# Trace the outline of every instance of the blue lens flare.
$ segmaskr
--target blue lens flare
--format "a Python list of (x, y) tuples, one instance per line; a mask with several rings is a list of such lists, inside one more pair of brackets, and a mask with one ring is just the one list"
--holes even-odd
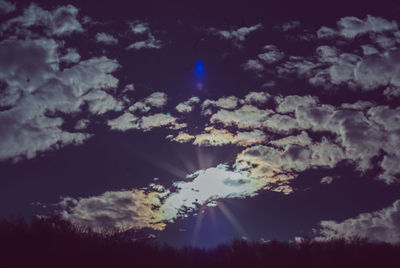
[(203, 61), (199, 60), (198, 59), (195, 63), (195, 75), (197, 79), (203, 79), (205, 75), (205, 70)]

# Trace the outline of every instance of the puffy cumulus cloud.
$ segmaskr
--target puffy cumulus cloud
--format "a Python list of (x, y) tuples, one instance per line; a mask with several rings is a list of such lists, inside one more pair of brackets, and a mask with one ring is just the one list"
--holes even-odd
[(132, 22), (128, 22), (128, 24), (133, 35), (137, 36), (141, 36), (145, 35), (146, 39), (145, 40), (137, 41), (129, 45), (126, 49), (128, 50), (155, 49), (159, 49), (163, 47), (163, 43), (161, 40), (157, 40), (150, 30), (150, 27), (148, 23), (137, 20)]
[(331, 38), (336, 36), (340, 36), (349, 39), (353, 39), (361, 35), (372, 33), (380, 33), (394, 31), (398, 31), (398, 26), (397, 22), (393, 21), (389, 21), (383, 18), (368, 15), (365, 19), (361, 19), (356, 17), (350, 16), (341, 18), (337, 23), (337, 29), (333, 29), (325, 26), (321, 27), (317, 32), (317, 36), (320, 38)]
[(90, 124), (90, 120), (86, 119), (79, 119), (75, 126), (76, 131), (77, 130), (81, 130), (86, 129), (89, 125)]
[(167, 95), (163, 92), (155, 92), (153, 93), (144, 99), (144, 103), (153, 107), (160, 108), (161, 108), (166, 105), (167, 101)]
[(292, 95), (291, 95), (284, 97), (278, 96), (274, 98), (275, 101), (278, 105), (276, 109), (277, 112), (282, 113), (288, 113), (293, 112), (299, 107), (301, 107), (313, 105), (317, 104), (319, 101), (317, 97), (308, 95), (304, 96)]
[(240, 66), (245, 70), (248, 70), (258, 72), (264, 71), (265, 69), (264, 65), (258, 60), (252, 59), (250, 59), (245, 63)]
[(96, 42), (101, 43), (103, 43), (107, 45), (114, 45), (118, 44), (118, 39), (116, 38), (112, 35), (107, 33), (101, 32), (99, 33), (97, 33), (95, 37), (96, 38)]
[(264, 132), (260, 130), (246, 131), (239, 131), (235, 133), (232, 133), (225, 129), (217, 129), (213, 127), (207, 127), (205, 132), (197, 135), (191, 135), (183, 133), (179, 133), (173, 140), (183, 143), (184, 142), (189, 142), (193, 140), (193, 144), (201, 146), (219, 146), (227, 144), (235, 144), (241, 146), (248, 146), (256, 144), (260, 144), (266, 141), (267, 136)]
[(371, 241), (376, 242), (400, 243), (400, 200), (397, 200), (389, 207), (370, 213), (362, 213), (353, 218), (347, 219), (342, 222), (337, 222), (329, 220), (320, 222), (319, 236), (316, 237), (316, 240), (324, 240), (336, 238), (342, 238), (349, 239), (353, 237), (360, 237), (367, 238)]
[(262, 29), (263, 27), (261, 23), (248, 27), (242, 27), (235, 30), (229, 30), (231, 31), (225, 30), (219, 30), (215, 28), (212, 27), (207, 30), (214, 35), (218, 36), (220, 39), (231, 40), (235, 46), (240, 48), (248, 35), (253, 32)]
[(145, 131), (151, 130), (152, 128), (164, 126), (172, 126), (176, 124), (177, 118), (173, 117), (169, 113), (165, 114), (159, 113), (158, 113), (151, 115), (147, 116), (143, 116), (140, 121), (140, 128), (144, 130)]
[(103, 114), (109, 111), (118, 111), (122, 110), (124, 106), (121, 102), (116, 100), (113, 96), (107, 93), (102, 90), (96, 89), (97, 90), (92, 90), (83, 96), (82, 99), (86, 101), (86, 103), (88, 103), (90, 113), (98, 115)]
[(279, 26), (277, 26), (274, 28), (281, 30), (283, 32), (287, 32), (297, 28), (300, 27), (301, 23), (300, 21), (291, 21), (287, 22)]
[(76, 32), (83, 32), (84, 30), (77, 17), (78, 15), (78, 9), (72, 5), (60, 6), (51, 11), (48, 11), (43, 9), (37, 5), (32, 3), (30, 6), (25, 9), (23, 15), (11, 19), (2, 24), (1, 29), (3, 33), (9, 30), (16, 30), (16, 33), (22, 33), (26, 34), (26, 30), (30, 28), (39, 26), (44, 28), (44, 33), (49, 36), (64, 36)]
[(296, 130), (301, 129), (301, 127), (298, 121), (294, 118), (288, 115), (277, 114), (273, 114), (264, 121), (262, 126), (266, 129), (273, 132), (283, 134), (289, 133)]
[(271, 110), (261, 110), (254, 106), (250, 105), (244, 105), (240, 108), (232, 111), (222, 109), (213, 114), (210, 119), (210, 123), (221, 123), (226, 126), (237, 126), (238, 128), (249, 129), (258, 128), (262, 128), (264, 122), (273, 111)]
[(139, 129), (139, 118), (128, 112), (125, 112), (125, 113), (118, 117), (107, 122), (108, 125), (111, 129), (116, 130), (125, 131), (131, 129)]
[(398, 97), (400, 94), (400, 80), (399, 59), (400, 47), (396, 35), (399, 31), (396, 21), (391, 22), (379, 17), (369, 16), (364, 20), (353, 17), (346, 17), (339, 20), (337, 30), (324, 27), (319, 30), (317, 34), (319, 38), (326, 38), (330, 36), (341, 36), (347, 39), (353, 39), (358, 36), (365, 34), (370, 33), (361, 39), (356, 39), (352, 42), (362, 48), (349, 48), (345, 46), (337, 47), (324, 45), (316, 47), (315, 54), (307, 57), (297, 56), (290, 56), (287, 61), (283, 62), (276, 67), (277, 72), (282, 76), (296, 74), (301, 77), (307, 79), (311, 85), (323, 87), (327, 89), (334, 88), (338, 88), (359, 89), (367, 91), (384, 89), (383, 93), (389, 98)]
[(338, 32), (340, 35), (346, 38), (354, 38), (360, 35), (372, 32), (378, 33), (388, 31), (394, 31), (398, 29), (398, 24), (394, 21), (389, 21), (383, 18), (368, 15), (366, 19), (360, 19), (356, 17), (346, 17), (342, 18), (337, 22)]
[(0, 14), (6, 14), (12, 12), (16, 9), (16, 4), (5, 0), (0, 0)]
[(191, 98), (184, 102), (178, 104), (175, 108), (179, 113), (188, 113), (192, 111), (193, 111), (195, 104), (199, 103), (200, 101), (201, 100), (197, 97), (191, 97)]
[[(265, 190), (269, 190), (280, 191), (288, 195), (292, 191), (289, 185), (290, 181), (296, 178), (299, 173), (313, 167), (333, 167), (339, 162), (345, 158), (344, 152), (341, 148), (325, 139), (320, 142), (299, 144), (295, 138), (285, 138), (285, 140), (275, 141), (275, 145), (281, 145), (277, 148), (265, 145), (258, 145), (250, 147), (238, 154), (235, 161), (235, 169), (249, 172), (249, 177), (257, 178), (263, 186)], [(298, 139), (305, 138), (299, 136)]]
[(264, 104), (269, 100), (271, 96), (269, 93), (265, 92), (249, 92), (244, 98), (244, 99), (239, 101), (243, 104)]
[[(285, 172), (282, 168), (281, 158), (282, 153), (278, 150), (268, 146), (258, 145), (247, 148), (237, 155), (236, 157), (234, 166), (236, 171), (247, 172), (249, 177), (252, 177), (258, 189), (271, 190), (280, 191), (277, 187), (284, 186), (288, 186), (291, 180), (296, 177), (292, 174)], [(284, 190), (286, 193), (290, 193), (291, 191)], [(279, 189), (285, 189), (284, 187)]]
[(132, 22), (128, 22), (129, 27), (132, 33), (136, 35), (144, 34), (148, 32), (150, 32), (150, 28), (148, 23), (143, 22), (139, 20), (136, 20)]
[(331, 184), (333, 182), (334, 178), (335, 177), (330, 176), (326, 176), (322, 178), (320, 182), (322, 184)]
[(118, 62), (105, 57), (91, 58), (61, 70), (58, 64), (64, 56), (60, 51), (59, 44), (52, 39), (41, 38), (33, 40), (5, 40), (0, 42), (0, 80), (6, 89), (0, 93), (2, 110), (0, 114), (0, 160), (12, 159), (17, 160), (22, 157), (33, 158), (39, 152), (57, 148), (67, 144), (79, 144), (91, 136), (85, 133), (63, 131), (63, 118), (56, 116), (56, 112), (69, 113), (79, 112), (82, 104), (87, 103), (91, 114), (102, 114), (110, 110), (117, 111), (123, 109), (120, 103), (102, 89), (117, 87), (118, 81), (112, 74), (119, 66)]
[(144, 113), (146, 113), (150, 111), (151, 109), (151, 107), (147, 105), (145, 105), (147, 104), (141, 101), (139, 101), (135, 103), (128, 108), (129, 111), (134, 112), (138, 111)]
[(169, 114), (158, 113), (146, 116), (138, 117), (129, 112), (123, 112), (125, 113), (116, 118), (112, 119), (107, 122), (108, 125), (111, 129), (116, 130), (125, 131), (131, 129), (140, 129), (144, 131), (148, 131), (152, 129), (152, 128), (168, 126), (173, 129), (179, 129), (187, 126), (184, 124), (177, 123), (177, 119)]
[(230, 109), (228, 110), (234, 109), (237, 107), (239, 100), (237, 97), (233, 96), (229, 96), (227, 97), (222, 97), (215, 101), (211, 100), (208, 99), (203, 102), (201, 106), (203, 110), (210, 106), (218, 107), (221, 108), (226, 109)]
[(152, 49), (158, 49), (162, 48), (163, 44), (164, 43), (160, 40), (157, 40), (154, 36), (153, 34), (149, 33), (147, 39), (145, 40), (135, 42), (131, 44), (125, 49), (130, 50)]
[[(282, 170), (286, 172), (300, 172), (313, 167), (327, 167), (332, 168), (340, 162), (345, 160), (354, 164), (357, 169), (364, 172), (374, 167), (381, 167), (382, 173), (377, 177), (389, 184), (398, 181), (400, 172), (395, 164), (400, 154), (394, 149), (400, 145), (400, 138), (398, 125), (400, 110), (386, 106), (379, 106), (369, 101), (358, 101), (354, 103), (344, 103), (339, 106), (321, 104), (317, 97), (307, 95), (303, 96), (292, 95), (284, 97), (275, 96), (275, 109), (263, 109), (247, 104), (233, 110), (221, 109), (213, 113), (210, 109), (210, 126), (205, 128), (205, 132), (198, 134), (182, 134), (170, 139), (181, 142), (191, 142), (198, 145), (217, 146), (227, 144), (234, 144), (242, 146), (248, 146), (260, 144), (271, 145), (280, 152), (279, 158), (284, 162), (280, 162)], [(383, 153), (383, 161), (373, 164), (372, 160)], [(307, 133), (312, 133), (319, 136), (318, 142), (313, 141)], [(287, 136), (279, 139), (274, 138), (275, 134)], [(239, 141), (239, 136), (246, 134), (244, 141)], [(245, 104), (247, 96), (237, 102)], [(216, 101), (207, 100), (205, 104), (212, 103)], [(249, 132), (242, 131), (249, 128)], [(236, 132), (231, 129), (237, 128)]]
[(285, 55), (285, 54), (278, 49), (275, 45), (267, 45), (263, 48), (265, 52), (258, 54), (258, 58), (267, 64), (271, 64), (281, 60)]
[(312, 144), (312, 141), (307, 132), (303, 131), (300, 134), (296, 135), (288, 136), (283, 138), (270, 141), (270, 144), (284, 148), (285, 148), (294, 144), (299, 145), (304, 147)]
[(207, 129), (207, 132), (196, 135), (193, 144), (197, 145), (206, 146), (218, 146), (228, 144), (232, 142), (234, 138), (233, 134), (227, 130), (223, 129), (216, 129), (212, 127)]
[(97, 196), (76, 199), (68, 197), (65, 198), (59, 203), (61, 211), (61, 216), (76, 225), (80, 226), (89, 227), (96, 231), (110, 230), (123, 231), (131, 229), (151, 228), (157, 230), (163, 230), (166, 224), (162, 222), (162, 215), (156, 207), (160, 205), (160, 198), (158, 192), (151, 192), (147, 193), (143, 190), (134, 189), (130, 191), (114, 191), (106, 192), (101, 195)]
[(168, 99), (167, 95), (163, 92), (154, 92), (147, 97), (135, 103), (128, 108), (129, 111), (134, 112), (138, 111), (144, 113), (148, 112), (150, 111), (152, 107), (157, 108), (163, 108), (167, 103)]
[(175, 137), (172, 135), (167, 136), (167, 140), (168, 139), (181, 143), (185, 143), (190, 142), (195, 139), (195, 136), (189, 134), (185, 132), (180, 131), (176, 137)]
[(67, 53), (59, 58), (60, 62), (63, 62), (68, 64), (77, 63), (80, 61), (81, 57), (77, 50), (78, 49), (72, 48), (68, 48), (67, 51)]

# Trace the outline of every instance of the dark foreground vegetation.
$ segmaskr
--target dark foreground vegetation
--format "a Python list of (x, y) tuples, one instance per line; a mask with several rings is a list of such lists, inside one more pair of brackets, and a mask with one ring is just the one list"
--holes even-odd
[(49, 219), (34, 219), (29, 225), (23, 221), (8, 221), (4, 220), (0, 222), (0, 267), (92, 267), (96, 268), (103, 267), (235, 267), (255, 268), (260, 267), (316, 267), (320, 268), (335, 267), (400, 267), (400, 247), (382, 243), (370, 243), (361, 239), (354, 239), (350, 241), (338, 240), (326, 242), (317, 242), (305, 241), (301, 243), (283, 243), (275, 241), (267, 243), (254, 243), (243, 241), (234, 241), (228, 245), (222, 245), (212, 249), (202, 249), (187, 247), (179, 249), (164, 245), (159, 245), (144, 239), (132, 239), (131, 235), (124, 234), (96, 233), (89, 230), (81, 230), (58, 218)]

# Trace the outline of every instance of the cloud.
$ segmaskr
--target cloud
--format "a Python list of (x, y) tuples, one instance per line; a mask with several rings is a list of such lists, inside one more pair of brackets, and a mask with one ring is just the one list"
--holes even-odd
[(77, 17), (78, 15), (78, 9), (72, 5), (62, 6), (57, 7), (52, 11), (48, 11), (43, 9), (37, 5), (32, 3), (29, 7), (25, 9), (23, 15), (11, 19), (5, 22), (1, 27), (1, 32), (12, 30), (16, 30), (16, 33), (22, 33), (26, 34), (29, 28), (39, 26), (44, 28), (44, 33), (48, 36), (67, 36), (75, 32), (83, 32), (84, 30)]
[(112, 35), (107, 33), (101, 32), (102, 33), (97, 33), (95, 37), (96, 38), (96, 42), (101, 43), (103, 43), (107, 45), (114, 45), (118, 44), (118, 39), (117, 39), (113, 36)]
[(217, 166), (199, 170), (186, 176), (186, 180), (174, 182), (170, 190), (153, 183), (145, 189), (133, 189), (129, 191), (118, 191), (106, 192), (98, 196), (76, 199), (66, 196), (58, 205), (61, 216), (76, 225), (90, 227), (95, 231), (112, 230), (123, 231), (129, 229), (151, 228), (157, 230), (163, 230), (168, 222), (172, 222), (179, 217), (186, 217), (197, 210), (199, 206), (207, 205), (214, 206), (216, 200), (228, 198), (243, 198), (256, 195), (256, 192), (260, 189), (260, 185), (247, 176), (246, 172), (231, 171), (227, 165), (221, 164)]
[(241, 102), (243, 104), (264, 104), (269, 100), (271, 96), (269, 93), (265, 92), (249, 92), (244, 98)]
[(300, 21), (290, 21), (288, 22), (287, 22), (279, 26), (274, 27), (277, 29), (278, 29), (283, 32), (287, 32), (300, 27), (301, 23)]
[(229, 96), (227, 97), (222, 97), (215, 101), (211, 100), (208, 99), (203, 102), (201, 106), (203, 110), (211, 106), (217, 107), (230, 110), (233, 109), (235, 109), (237, 106), (239, 101), (237, 97), (233, 96)]
[(167, 103), (168, 99), (167, 95), (163, 92), (155, 92), (153, 93), (147, 97), (135, 103), (128, 108), (129, 111), (134, 112), (138, 111), (144, 113), (149, 112), (153, 106), (153, 108), (163, 108)]
[(208, 32), (219, 37), (220, 39), (231, 40), (235, 46), (240, 48), (248, 35), (253, 32), (262, 29), (263, 27), (261, 23), (248, 27), (242, 27), (235, 30), (229, 30), (231, 31), (225, 30), (219, 30), (215, 28), (212, 27), (208, 29)]
[(244, 70), (249, 70), (257, 72), (260, 72), (265, 70), (265, 68), (264, 66), (259, 60), (249, 59), (247, 62), (241, 65)]
[(151, 115), (142, 117), (140, 123), (140, 128), (144, 130), (145, 131), (151, 130), (152, 128), (166, 126), (175, 125), (177, 118), (176, 118), (172, 116), (168, 113), (166, 114), (158, 113)]
[(258, 54), (258, 58), (267, 64), (271, 64), (281, 60), (285, 55), (285, 54), (278, 49), (275, 45), (267, 45), (262, 49), (267, 52), (265, 52)]
[(61, 211), (61, 216), (77, 226), (91, 227), (94, 231), (113, 230), (122, 231), (132, 229), (151, 228), (157, 230), (163, 230), (166, 224), (160, 221), (164, 220), (155, 206), (160, 205), (160, 200), (157, 192), (151, 192), (147, 193), (143, 190), (134, 189), (130, 191), (114, 191), (106, 192), (98, 196), (76, 199), (68, 197), (64, 198), (59, 204)]
[(125, 112), (125, 113), (118, 117), (107, 122), (108, 126), (113, 130), (117, 130), (124, 131), (131, 129), (139, 129), (139, 118), (128, 112)]
[(163, 44), (164, 43), (160, 40), (158, 40), (150, 33), (149, 32), (146, 40), (138, 41), (129, 45), (126, 49), (128, 50), (135, 49), (133, 50), (150, 49), (158, 49), (162, 48)]
[(334, 178), (335, 177), (330, 176), (326, 176), (322, 178), (320, 182), (322, 184), (331, 184), (333, 182)]
[(174, 108), (180, 113), (188, 113), (194, 110), (194, 105), (200, 102), (200, 99), (197, 97), (192, 97), (186, 101), (182, 103), (180, 103)]
[(144, 99), (144, 103), (145, 103), (153, 107), (160, 108), (164, 107), (166, 105), (167, 101), (167, 95), (163, 92), (154, 92), (146, 98)]
[(337, 23), (338, 30), (340, 35), (346, 38), (350, 38), (351, 39), (363, 34), (371, 32), (378, 33), (388, 31), (394, 31), (398, 29), (398, 24), (394, 21), (391, 22), (385, 19), (368, 15), (366, 19), (363, 20), (356, 17), (345, 17), (340, 19)]
[[(0, 92), (0, 104), (2, 108), (0, 112), (0, 160), (10, 159), (17, 161), (24, 157), (29, 159), (35, 157), (38, 153), (59, 148), (69, 144), (80, 144), (90, 137), (90, 133), (70, 132), (63, 129), (64, 119), (58, 112), (68, 114), (80, 112), (83, 104), (88, 103), (89, 112), (96, 115), (103, 114), (108, 111), (117, 111), (122, 109), (122, 104), (102, 89), (115, 88), (118, 84), (118, 79), (111, 74), (119, 67), (118, 62), (105, 57), (93, 58), (71, 65), (77, 60), (77, 56), (70, 56), (76, 51), (67, 49), (65, 54), (61, 53), (60, 44), (53, 39), (43, 38), (19, 40), (13, 38), (0, 41), (0, 80), (4, 86), (5, 90)], [(60, 70), (59, 62), (68, 62), (71, 66)]]
[(67, 48), (67, 53), (59, 58), (60, 62), (63, 62), (68, 64), (77, 63), (81, 60), (81, 56), (79, 54), (76, 49), (72, 48)]
[(16, 4), (14, 3), (9, 2), (5, 0), (0, 0), (0, 15), (1, 13), (6, 14), (12, 12), (16, 10)]
[(137, 35), (144, 34), (150, 32), (150, 28), (148, 23), (142, 22), (138, 20), (136, 20), (132, 22), (128, 22), (129, 27), (130, 27), (131, 32)]
[[(337, 30), (331, 29), (323, 26), (317, 33), (318, 38), (322, 39), (336, 36), (340, 36), (344, 38), (343, 42), (351, 40), (361, 48), (345, 49), (348, 51), (343, 51), (343, 46), (330, 46), (324, 45), (316, 47), (315, 54), (307, 57), (297, 56), (289, 56), (288, 60), (280, 64), (276, 69), (278, 73), (282, 76), (297, 74), (299, 77), (307, 79), (311, 85), (323, 87), (327, 89), (335, 88), (360, 89), (365, 91), (380, 90), (384, 88), (383, 93), (388, 99), (400, 96), (400, 74), (399, 63), (400, 47), (397, 41), (396, 34), (398, 31), (398, 26), (396, 22), (391, 22), (379, 17), (368, 16), (364, 20), (353, 17), (346, 17), (339, 20)], [(356, 37), (366, 35), (362, 39)]]
[(75, 126), (76, 131), (77, 130), (82, 130), (87, 128), (90, 123), (90, 120), (86, 119), (79, 119)]
[(240, 108), (232, 111), (221, 109), (211, 116), (210, 121), (212, 123), (221, 123), (226, 126), (237, 126), (238, 128), (242, 128), (246, 129), (247, 128), (251, 129), (256, 128), (262, 128), (262, 124), (271, 113), (274, 113), (269, 110), (261, 110), (254, 106), (250, 105), (244, 105)]
[(319, 236), (315, 238), (318, 240), (323, 240), (335, 238), (344, 238), (348, 239), (354, 237), (360, 237), (367, 238), (371, 241), (375, 242), (400, 243), (400, 200), (397, 200), (389, 207), (370, 213), (362, 213), (353, 218), (347, 219), (341, 222), (330, 221), (320, 221), (320, 228), (318, 231)]
[(205, 146), (219, 146), (229, 144), (235, 144), (241, 146), (248, 146), (257, 144), (261, 144), (267, 140), (267, 136), (264, 132), (260, 130), (244, 131), (240, 131), (233, 133), (225, 129), (217, 129), (213, 127), (207, 127), (203, 133), (195, 135), (191, 135), (185, 132), (181, 132), (175, 137), (170, 137), (170, 139), (180, 143), (193, 142), (194, 145)]

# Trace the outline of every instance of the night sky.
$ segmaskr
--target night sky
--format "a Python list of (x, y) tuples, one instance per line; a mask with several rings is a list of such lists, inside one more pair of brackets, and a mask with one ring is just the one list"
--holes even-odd
[(400, 3), (396, 1), (156, 1), (18, 1), (0, 0), (0, 218), (9, 218), (59, 215), (74, 224), (98, 230), (132, 231), (175, 246), (188, 245), (210, 247), (236, 238), (254, 241), (295, 241), (302, 237), (324, 240), (332, 238), (360, 236), (375, 241), (400, 243)]

